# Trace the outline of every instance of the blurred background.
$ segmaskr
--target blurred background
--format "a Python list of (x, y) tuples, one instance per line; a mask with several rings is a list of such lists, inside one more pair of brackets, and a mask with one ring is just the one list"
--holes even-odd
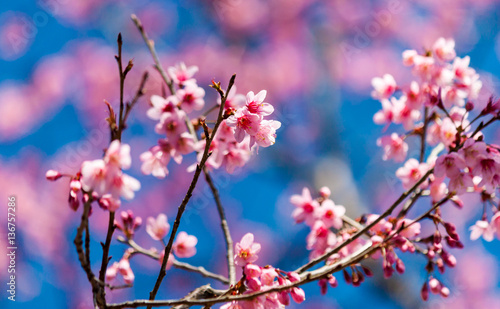
[[(146, 117), (147, 99), (153, 94), (161, 94), (159, 76), (152, 68), (152, 58), (130, 19), (132, 13), (138, 15), (155, 44), (164, 67), (183, 61), (200, 68), (197, 78), (200, 86), (207, 86), (213, 78), (226, 84), (232, 73), (237, 73), (237, 92), (268, 90), (268, 99), (276, 108), (274, 118), (282, 122), (275, 146), (261, 150), (246, 167), (231, 175), (221, 171), (214, 173), (235, 241), (251, 231), (263, 247), (259, 262), (291, 271), (309, 259), (305, 241), (307, 226), (294, 224), (289, 197), (307, 186), (313, 191), (325, 185), (332, 189), (332, 200), (345, 206), (350, 216), (379, 212), (403, 191), (394, 174), (399, 165), (382, 161), (376, 142), (383, 128), (373, 124), (372, 117), (381, 105), (370, 97), (372, 77), (391, 72), (401, 84), (411, 81), (410, 71), (401, 64), (401, 51), (411, 48), (423, 50), (441, 36), (455, 38), (457, 55), (471, 55), (471, 66), (480, 73), (484, 88), (478, 101), (484, 101), (492, 94), (498, 94), (500, 73), (499, 2), (494, 0), (382, 0), (378, 1), (318, 0), (194, 0), (172, 1), (83, 0), (4, 1), (0, 15), (0, 196), (4, 206), (9, 195), (17, 196), (17, 298), (15, 303), (8, 301), (4, 282), (0, 302), (1, 308), (92, 308), (90, 285), (79, 265), (72, 242), (79, 216), (67, 206), (67, 181), (47, 182), (44, 176), (48, 168), (75, 174), (83, 160), (100, 158), (109, 139), (105, 121), (106, 110), (103, 99), (117, 105), (119, 80), (115, 59), (117, 33), (122, 32), (124, 43), (124, 59), (133, 58), (135, 65), (125, 85), (126, 100), (135, 93), (142, 73), (147, 69), (151, 73), (146, 95), (132, 114), (123, 140), (131, 145), (133, 165), (129, 173), (141, 180), (142, 188), (133, 201), (123, 203), (121, 210), (131, 209), (144, 220), (161, 212), (168, 216), (171, 223), (192, 176), (184, 170), (195, 161), (194, 155), (186, 157), (181, 165), (169, 163), (170, 175), (164, 180), (141, 175), (139, 155), (156, 142), (158, 135), (153, 131), (154, 122)], [(419, 291), (425, 280), (425, 260), (403, 253), (407, 271), (388, 280), (373, 278), (357, 288), (342, 283), (322, 297), (316, 283), (305, 285), (307, 300), (300, 308), (500, 308), (498, 265), (500, 258), (498, 242), (468, 241), (468, 227), (480, 218), (481, 203), (473, 197), (465, 199), (465, 209), (457, 210), (449, 204), (444, 216), (457, 223), (467, 249), (454, 251), (459, 265), (440, 278), (453, 291), (447, 300), (434, 295), (426, 304), (420, 300)], [(199, 239), (198, 254), (186, 261), (222, 273), (226, 272), (223, 240), (216, 209), (206, 183), (201, 180), (180, 228)], [(131, 262), (137, 285), (131, 289), (109, 292), (109, 301), (145, 298), (154, 283), (159, 265), (146, 258), (136, 256)], [(207, 281), (198, 275), (170, 269), (160, 291), (159, 298), (177, 298)], [(107, 223), (107, 214), (97, 207), (91, 219), (93, 268), (98, 267), (101, 254), (100, 245)], [(146, 247), (157, 246), (142, 228), (136, 233), (137, 241)], [(6, 283), (7, 256), (3, 252), (0, 256), (0, 278)], [(124, 253), (125, 246), (115, 242), (110, 253), (117, 259)], [(489, 140), (499, 143), (500, 131), (495, 127), (487, 133)], [(6, 249), (5, 223), (1, 223), (0, 252)], [(217, 97), (206, 87), (206, 106), (211, 106)], [(381, 260), (370, 264), (379, 273)], [(6, 209), (2, 207), (0, 218), (6, 223)]]

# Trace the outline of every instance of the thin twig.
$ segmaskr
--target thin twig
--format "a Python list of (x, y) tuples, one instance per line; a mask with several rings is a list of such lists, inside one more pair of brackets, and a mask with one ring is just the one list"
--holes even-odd
[[(187, 263), (174, 260), (173, 266), (177, 268), (189, 271), (198, 273), (205, 277), (214, 279), (219, 281), (225, 284), (229, 284), (229, 279), (221, 275), (208, 271), (204, 267), (200, 266), (194, 266)], [(141, 254), (149, 257), (155, 260), (159, 260), (160, 257), (158, 253), (151, 250), (148, 250), (142, 247), (133, 240), (131, 239), (126, 239), (119, 237), (118, 241), (123, 243), (129, 246), (134, 250), (131, 255), (137, 254)]]
[(161, 65), (160, 61), (154, 47), (154, 41), (150, 39), (147, 35), (141, 22), (135, 14), (131, 14), (131, 18), (142, 36), (152, 56), (155, 63), (155, 68), (160, 74), (164, 81), (167, 85), (172, 94), (175, 92), (173, 87), (173, 83), (168, 76), (166, 72)]

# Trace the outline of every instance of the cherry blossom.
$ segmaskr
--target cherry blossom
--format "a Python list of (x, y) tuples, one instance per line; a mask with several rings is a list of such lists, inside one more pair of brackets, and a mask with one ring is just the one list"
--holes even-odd
[(403, 162), (406, 158), (408, 150), (408, 145), (397, 133), (393, 133), (389, 136), (383, 136), (377, 140), (377, 145), (382, 147), (384, 150), (383, 160), (387, 160), (392, 159), (396, 162)]
[(148, 217), (146, 227), (146, 232), (155, 240), (161, 240), (167, 235), (170, 228), (170, 225), (168, 224), (167, 217), (165, 214), (160, 214), (156, 217), (158, 218)]
[(190, 82), (196, 82), (193, 78), (194, 74), (198, 73), (198, 67), (196, 66), (191, 66), (187, 67), (184, 62), (179, 62), (176, 66), (167, 68), (167, 71), (170, 77), (173, 81), (174, 82), (179, 85), (183, 85)]
[(181, 231), (183, 232), (179, 232), (174, 243), (172, 248), (175, 255), (180, 258), (188, 258), (194, 256), (196, 253), (196, 245), (198, 241), (196, 237), (191, 235), (189, 235), (185, 232)]
[(397, 88), (396, 82), (393, 76), (389, 74), (385, 74), (382, 78), (378, 77), (373, 78), (371, 83), (375, 90), (371, 93), (374, 98), (380, 99), (389, 98), (396, 90), (396, 86)]
[(235, 257), (234, 255), (235, 264), (243, 267), (248, 264), (255, 262), (258, 258), (257, 254), (260, 252), (261, 246), (259, 243), (254, 243), (254, 236), (252, 233), (248, 233), (243, 236), (240, 242), (236, 243), (235, 248)]
[[(409, 189), (419, 181), (429, 169), (428, 165), (425, 163), (419, 163), (416, 159), (410, 158), (412, 159), (407, 160), (403, 167), (399, 168), (396, 172), (396, 176), (401, 180), (405, 189)], [(425, 188), (426, 181), (420, 186)]]
[(184, 111), (188, 113), (194, 110), (201, 110), (204, 106), (205, 102), (204, 101), (205, 92), (203, 88), (199, 87), (194, 83), (186, 83), (184, 88), (178, 90), (176, 94), (179, 99), (181, 106)]

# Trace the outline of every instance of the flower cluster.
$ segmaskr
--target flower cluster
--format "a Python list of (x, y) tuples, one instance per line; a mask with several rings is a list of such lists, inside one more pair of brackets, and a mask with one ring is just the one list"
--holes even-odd
[(47, 171), (46, 178), (50, 180), (56, 180), (63, 176), (70, 176), (70, 185), (69, 204), (72, 209), (76, 210), (79, 205), (78, 193), (83, 192), (83, 200), (86, 201), (90, 198), (89, 194), (92, 194), (92, 198), (98, 201), (99, 206), (104, 209), (111, 211), (116, 211), (121, 204), (120, 197), (130, 200), (135, 196), (134, 192), (140, 189), (140, 184), (138, 180), (122, 172), (122, 170), (130, 168), (131, 163), (130, 150), (129, 145), (123, 144), (118, 140), (113, 140), (109, 146), (103, 158), (91, 161), (84, 161), (79, 172), (75, 176), (69, 175), (63, 175), (56, 171), (52, 170)]
[[(198, 70), (196, 66), (187, 67), (182, 63), (168, 69), (169, 75), (176, 87), (172, 87), (173, 94), (165, 98), (157, 95), (152, 95), (150, 100), (152, 107), (146, 112), (149, 118), (159, 121), (155, 128), (156, 132), (165, 136), (157, 144), (141, 155), (142, 167), (142, 172), (147, 175), (151, 174), (156, 177), (163, 178), (168, 175), (167, 165), (171, 159), (180, 165), (183, 155), (196, 151), (198, 155), (198, 161), (201, 161), (208, 136), (198, 141), (195, 131), (205, 120), (205, 114), (191, 123), (188, 113), (201, 110), (205, 103), (203, 98), (205, 94), (204, 90), (196, 85), (196, 81), (193, 77)], [(256, 144), (263, 147), (267, 147), (275, 143), (276, 131), (281, 125), (280, 121), (264, 120), (264, 116), (270, 115), (274, 109), (270, 104), (262, 102), (266, 95), (265, 89), (256, 95), (250, 91), (246, 97), (236, 93), (236, 87), (232, 87), (226, 97), (225, 104), (225, 118), (210, 145), (211, 156), (206, 163), (207, 169), (218, 169), (223, 165), (229, 173), (233, 173), (236, 168), (244, 166), (250, 159), (252, 146)], [(197, 165), (190, 165), (189, 171), (193, 170)], [(220, 98), (217, 105), (221, 104)], [(211, 108), (206, 114), (213, 110)], [(245, 138), (247, 132), (249, 137)]]
[(333, 248), (338, 242), (337, 237), (331, 228), (340, 229), (343, 225), (342, 217), (346, 211), (344, 206), (337, 205), (329, 198), (330, 192), (329, 188), (323, 187), (320, 191), (320, 197), (314, 200), (308, 188), (304, 188), (301, 195), (293, 195), (289, 201), (297, 208), (291, 213), (297, 224), (303, 222), (312, 229), (307, 238), (307, 249), (311, 250), (310, 258), (312, 259), (323, 254), (328, 250)]
[[(234, 258), (235, 264), (243, 268), (244, 288), (242, 295), (249, 294), (259, 291), (265, 291), (277, 286), (285, 286), (301, 280), (300, 276), (294, 272), (285, 272), (271, 266), (260, 267), (260, 266), (253, 264), (258, 258), (257, 254), (261, 248), (260, 244), (254, 242), (254, 235), (248, 232), (235, 246), (235, 254)], [(278, 309), (290, 305), (290, 297), (297, 303), (302, 303), (305, 299), (305, 293), (300, 287), (292, 287), (280, 292), (271, 292), (254, 298), (254, 299), (242, 301), (235, 301), (226, 304), (221, 307), (223, 309), (235, 309), (239, 308), (246, 309), (261, 308)]]
[(279, 121), (263, 119), (267, 116), (271, 115), (274, 111), (273, 105), (264, 102), (267, 92), (264, 89), (255, 95), (251, 90), (246, 97), (246, 104), (242, 107), (236, 109), (233, 114), (226, 121), (227, 125), (232, 128), (235, 128), (234, 134), (236, 141), (240, 143), (244, 140), (246, 136), (250, 136), (249, 146), (251, 147), (255, 144), (259, 146), (266, 147), (273, 145), (275, 142), (276, 134), (276, 130), (281, 127), (281, 123)]

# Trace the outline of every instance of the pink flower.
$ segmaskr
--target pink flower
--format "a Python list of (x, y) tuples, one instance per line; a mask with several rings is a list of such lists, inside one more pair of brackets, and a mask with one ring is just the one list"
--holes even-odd
[(180, 258), (188, 258), (194, 256), (196, 253), (196, 245), (198, 241), (196, 237), (191, 235), (189, 235), (185, 232), (181, 231), (177, 236), (172, 248), (175, 255)]
[(293, 212), (292, 215), (296, 222), (297, 223), (305, 222), (307, 225), (312, 226), (316, 219), (316, 214), (319, 207), (319, 203), (315, 200), (312, 199), (310, 192), (308, 188), (303, 188), (302, 195), (294, 195), (290, 198), (290, 202), (297, 207)]
[(394, 161), (399, 162), (403, 162), (407, 156), (408, 148), (408, 144), (401, 139), (397, 133), (393, 133), (389, 136), (383, 136), (377, 140), (377, 145), (383, 147), (384, 152), (383, 159), (384, 160), (394, 159)]
[(249, 278), (253, 278), (260, 277), (260, 276), (262, 272), (261, 268), (259, 266), (252, 264), (247, 264), (244, 269), (244, 272), (248, 279)]
[(168, 233), (170, 226), (168, 223), (166, 214), (159, 214), (156, 219), (152, 217), (147, 218), (146, 232), (155, 240), (160, 240), (164, 238)]
[(168, 74), (172, 80), (174, 82), (179, 85), (183, 85), (188, 82), (195, 82), (195, 78), (192, 78), (197, 71), (198, 73), (198, 67), (196, 66), (191, 66), (187, 67), (184, 63), (185, 62), (180, 62), (174, 67), (169, 67), (167, 70)]
[(459, 151), (458, 153), (462, 155), (464, 157), (466, 164), (470, 167), (474, 167), (478, 161), (479, 155), (483, 155), (487, 153), (486, 152), (487, 148), (485, 143), (483, 142), (477, 141), (471, 138), (470, 138), (465, 141), (465, 142), (463, 146)]
[(471, 240), (476, 240), (482, 236), (485, 240), (489, 242), (493, 240), (495, 231), (493, 227), (486, 221), (482, 220), (478, 220), (470, 229), (471, 232), (470, 237)]
[(255, 136), (259, 132), (260, 126), (261, 120), (262, 122), (261, 116), (251, 113), (245, 108), (241, 108), (236, 111), (234, 115), (232, 115), (226, 120), (226, 124), (230, 127), (235, 127), (235, 138), (238, 143), (242, 142), (244, 138), (246, 133), (251, 136)]
[(466, 91), (457, 88), (453, 86), (446, 86), (442, 88), (441, 89), (441, 96), (445, 107), (449, 108), (454, 105), (460, 106), (464, 106), (465, 105), (465, 101), (468, 95)]
[(240, 242), (236, 243), (235, 248), (235, 254), (234, 258), (235, 260), (235, 264), (242, 267), (250, 263), (254, 263), (258, 258), (257, 254), (260, 252), (261, 246), (259, 243), (254, 243), (254, 236), (252, 233), (248, 233), (243, 236)]
[(258, 131), (255, 135), (251, 137), (250, 142), (250, 148), (255, 141), (258, 146), (267, 147), (273, 145), (275, 142), (276, 134), (276, 130), (280, 128), (282, 124), (278, 121), (272, 120), (262, 120)]
[(171, 157), (172, 147), (168, 142), (159, 145), (153, 146), (150, 150), (145, 152), (140, 155), (140, 159), (143, 163), (141, 167), (141, 171), (146, 175), (150, 175), (151, 174), (155, 177), (160, 178), (164, 178), (169, 173), (167, 167)]
[(450, 180), (448, 186), (450, 192), (454, 192), (456, 195), (460, 195), (466, 192), (468, 188), (474, 187), (474, 182), (473, 184), (472, 176), (468, 173), (464, 173), (462, 172), (450, 178)]
[(292, 298), (295, 302), (299, 304), (303, 302), (305, 299), (305, 293), (302, 288), (295, 287), (293, 289), (292, 287), (290, 294)]
[[(396, 172), (396, 176), (401, 180), (405, 189), (409, 189), (419, 181), (425, 174), (429, 169), (427, 163), (419, 163), (416, 159), (412, 158), (405, 163), (403, 167), (399, 168)], [(424, 187), (428, 184), (426, 179), (420, 187)]]
[(132, 284), (134, 281), (135, 277), (130, 267), (130, 264), (128, 258), (123, 257), (119, 262), (114, 262), (112, 266), (107, 269), (106, 274), (106, 281), (111, 281), (115, 279), (118, 273), (122, 275), (125, 283), (128, 284)]
[(147, 112), (148, 117), (154, 120), (160, 120), (163, 113), (170, 113), (174, 111), (179, 103), (179, 99), (175, 96), (168, 96), (166, 99), (158, 95), (151, 95), (150, 101), (152, 106)]
[(82, 176), (81, 179), (82, 188), (86, 191), (95, 191), (98, 195), (102, 195), (106, 193), (107, 189), (107, 181), (106, 176), (107, 172), (105, 162), (101, 159), (90, 161), (85, 161), (82, 163), (81, 172)]
[(319, 220), (314, 223), (311, 229), (311, 231), (307, 237), (307, 250), (314, 250), (320, 252), (324, 252), (327, 248), (332, 247), (337, 243), (337, 239), (334, 233), (320, 220)]
[(120, 199), (116, 198), (115, 198), (110, 194), (106, 194), (102, 196), (98, 201), (99, 206), (104, 209), (110, 211), (115, 211), (121, 206), (121, 202)]
[(199, 87), (194, 83), (186, 83), (184, 88), (178, 90), (176, 94), (181, 103), (180, 103), (183, 110), (184, 110), (188, 113), (194, 110), (201, 110), (204, 106), (205, 102), (204, 101), (205, 92), (203, 88)]
[(453, 177), (458, 174), (464, 169), (466, 168), (466, 164), (464, 158), (458, 153), (454, 152), (449, 154), (442, 155), (438, 157), (435, 163), (435, 168), (434, 173), (436, 177), (442, 177), (445, 175), (449, 177)]
[(135, 195), (134, 191), (138, 191), (140, 188), (140, 182), (136, 179), (126, 174), (119, 172), (117, 173), (112, 173), (108, 174), (107, 181), (109, 185), (108, 191), (114, 198), (122, 197), (128, 200), (133, 199)]
[(255, 114), (262, 116), (267, 116), (273, 113), (274, 109), (272, 105), (268, 103), (263, 102), (266, 96), (267, 92), (266, 90), (261, 90), (256, 96), (253, 91), (248, 92), (247, 96), (246, 97), (246, 106), (249, 112)]
[(407, 101), (406, 103), (409, 108), (414, 110), (419, 109), (422, 107), (423, 101), (423, 92), (420, 88), (418, 83), (416, 81), (412, 81), (410, 85), (410, 88), (404, 93), (406, 93)]
[(372, 97), (376, 99), (385, 99), (390, 97), (395, 91), (397, 86), (395, 81), (392, 75), (388, 74), (385, 74), (382, 78), (378, 77), (373, 78), (371, 82), (374, 89), (374, 91), (372, 91)]
[(479, 155), (477, 158), (477, 164), (473, 167), (472, 172), (474, 176), (480, 176), (486, 181), (491, 181), (495, 175), (495, 174), (500, 173), (500, 158), (495, 155), (486, 156), (488, 155)]
[(403, 64), (407, 66), (411, 66), (414, 65), (414, 59), (418, 54), (416, 50), (404, 50), (402, 54), (403, 60)]
[(341, 228), (343, 224), (342, 217), (345, 213), (346, 210), (344, 206), (339, 205), (335, 205), (333, 201), (327, 198), (321, 205), (318, 210), (318, 218), (323, 221), (326, 227), (333, 227), (337, 229)]
[(131, 163), (130, 150), (130, 146), (126, 144), (121, 144), (119, 140), (115, 140), (111, 142), (111, 143), (106, 152), (104, 157), (104, 161), (107, 165), (114, 166), (122, 169), (126, 169), (130, 168)]
[(167, 138), (173, 141), (177, 139), (181, 134), (187, 131), (187, 127), (185, 122), (186, 114), (183, 110), (175, 109), (171, 112), (163, 113), (161, 116), (160, 121), (155, 128), (156, 133), (161, 134), (166, 134)]
[(412, 239), (419, 235), (421, 230), (421, 224), (417, 222), (413, 223), (413, 220), (407, 219), (405, 218), (397, 222), (396, 230), (400, 229), (404, 225), (404, 229), (400, 232), (399, 231), (399, 235), (408, 239)]
[(455, 47), (455, 42), (453, 39), (449, 39), (439, 38), (434, 44), (432, 49), (434, 54), (439, 60), (444, 61), (449, 61), (453, 60), (456, 56)]

